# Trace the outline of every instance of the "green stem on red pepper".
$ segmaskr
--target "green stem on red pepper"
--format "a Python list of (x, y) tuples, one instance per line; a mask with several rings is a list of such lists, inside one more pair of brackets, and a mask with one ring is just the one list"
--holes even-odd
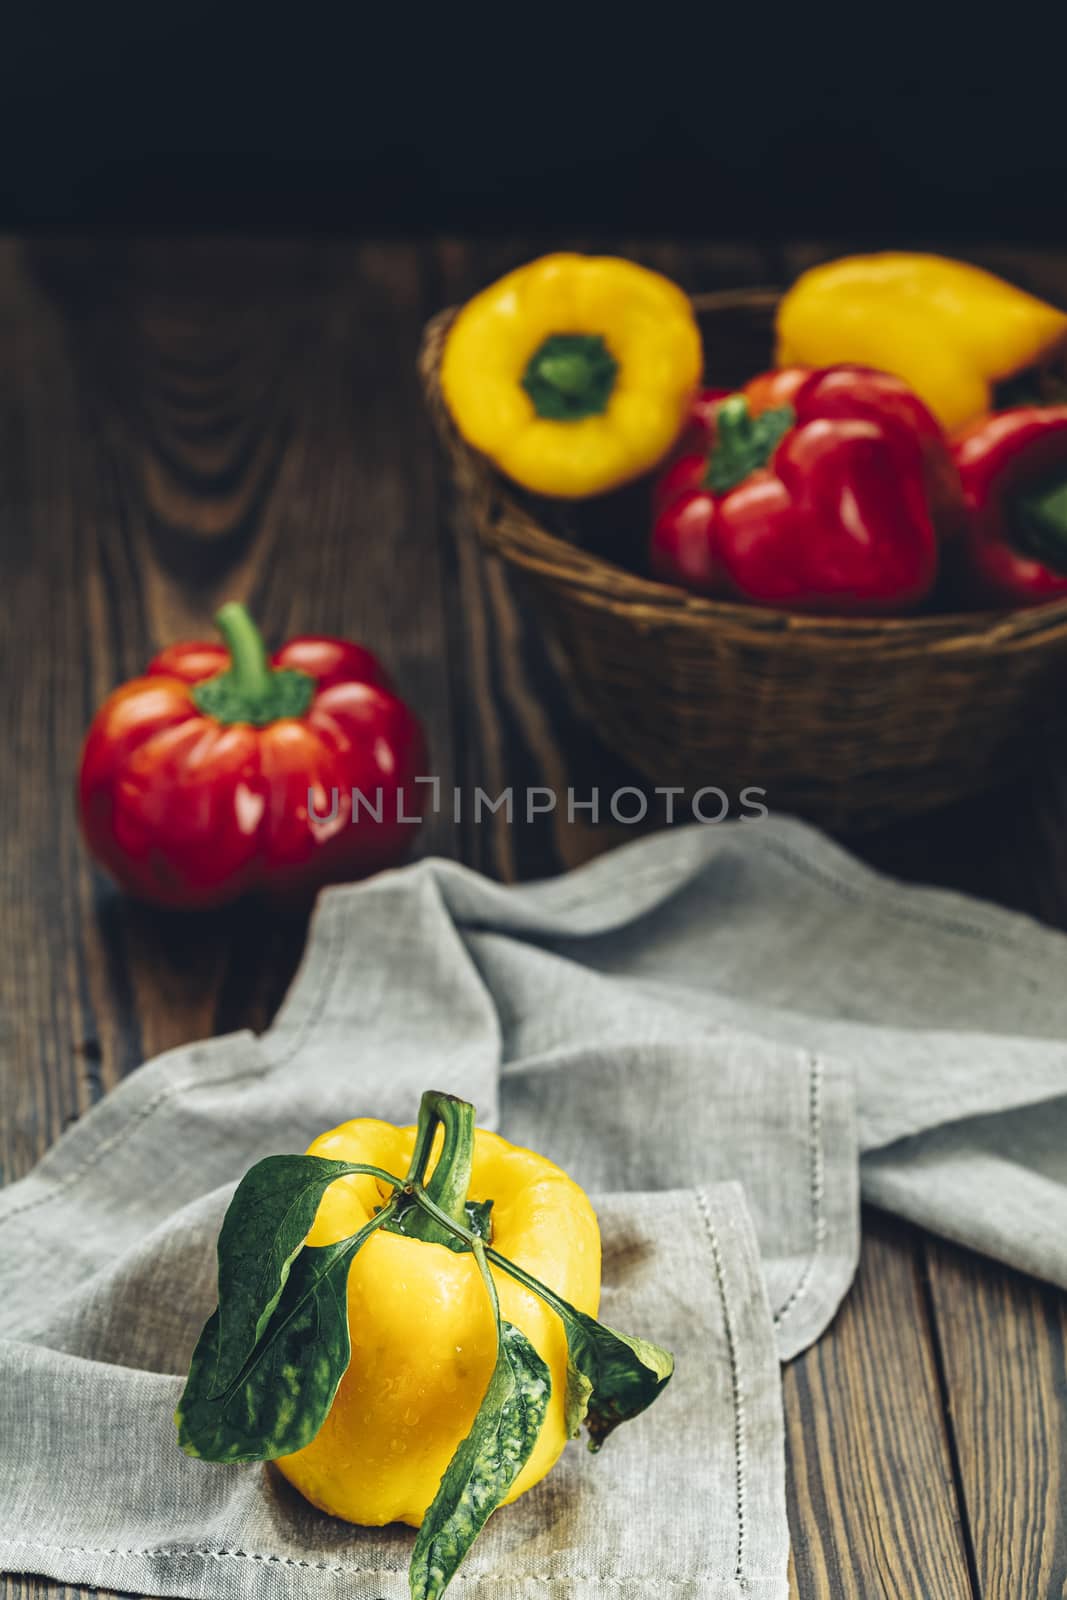
[(1037, 605), (1067, 598), (1067, 406), (1032, 406), (996, 413), (973, 424), (953, 441), (953, 453), (969, 515), (955, 556), (964, 593), (976, 603), (999, 606)]
[(795, 412), (791, 406), (775, 407), (753, 417), (746, 396), (738, 393), (720, 403), (715, 413), (714, 442), (709, 459), (705, 482), (714, 494), (722, 496), (741, 483), (755, 471), (766, 465), (780, 441), (795, 423)]
[(230, 652), (230, 665), (227, 670), (194, 686), (191, 692), (193, 700), (201, 711), (223, 724), (244, 723), (259, 727), (284, 718), (300, 717), (305, 713), (315, 692), (315, 680), (307, 674), (293, 669), (275, 669), (271, 667), (262, 636), (245, 607), (237, 602), (229, 602), (217, 612), (215, 620)]
[(1054, 476), (1017, 494), (1009, 512), (1010, 537), (1017, 549), (1058, 573), (1067, 574), (1067, 475), (1062, 470)]

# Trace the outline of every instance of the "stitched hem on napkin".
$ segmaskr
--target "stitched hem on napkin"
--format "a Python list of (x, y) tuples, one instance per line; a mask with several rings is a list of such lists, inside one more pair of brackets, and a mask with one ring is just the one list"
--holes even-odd
[[(305, 1572), (321, 1573), (326, 1580), (345, 1580), (335, 1592), (346, 1600), (369, 1600), (381, 1581), (395, 1583), (399, 1575), (393, 1568), (375, 1572), (342, 1564), (309, 1562), (250, 1551), (197, 1549), (97, 1550), (85, 1547), (52, 1545), (42, 1541), (19, 1541), (3, 1550), (8, 1572), (32, 1572), (91, 1587), (160, 1593), (156, 1563), (166, 1563), (168, 1570), (166, 1593), (194, 1600), (217, 1600), (217, 1596), (248, 1592), (243, 1588), (250, 1565), (268, 1578), (259, 1591), (266, 1600), (282, 1600), (291, 1593), (292, 1575)], [(675, 1578), (658, 1573), (620, 1578), (607, 1573), (517, 1576), (513, 1573), (483, 1573), (455, 1581), (458, 1600), (500, 1600), (500, 1584), (507, 1584), (506, 1595), (522, 1600), (550, 1593), (557, 1600), (587, 1600), (593, 1584), (616, 1600), (646, 1600), (653, 1593), (669, 1593), (671, 1600), (778, 1600), (786, 1592), (781, 1577), (769, 1576), (725, 1580), (699, 1576)], [(219, 1577), (232, 1562), (237, 1575), (232, 1585)], [(332, 1582), (323, 1594), (335, 1593)], [(25, 1561), (17, 1553), (26, 1550)]]

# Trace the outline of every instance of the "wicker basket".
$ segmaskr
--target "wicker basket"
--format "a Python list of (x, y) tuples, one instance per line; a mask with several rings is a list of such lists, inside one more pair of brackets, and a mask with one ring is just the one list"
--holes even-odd
[[(455, 311), (445, 311), (426, 330), (419, 366), (431, 408), (474, 530), (486, 548), (523, 573), (568, 664), (577, 699), (606, 742), (655, 784), (716, 785), (735, 795), (745, 785), (762, 786), (772, 809), (792, 810), (842, 830), (869, 828), (962, 798), (1027, 770), (1067, 719), (1067, 601), (1010, 613), (935, 614), (886, 620), (812, 618), (702, 599), (643, 575), (643, 544), (648, 531), (647, 484), (569, 509), (523, 493), (459, 438), (442, 403), (438, 379), (442, 342)], [(698, 297), (695, 302), (716, 383), (738, 384), (770, 364), (776, 292), (757, 290)]]

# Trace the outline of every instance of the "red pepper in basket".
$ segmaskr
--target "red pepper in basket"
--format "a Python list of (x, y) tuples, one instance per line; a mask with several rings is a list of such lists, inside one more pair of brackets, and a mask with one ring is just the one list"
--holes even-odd
[(726, 388), (706, 387), (697, 392), (690, 403), (687, 420), (677, 453), (686, 453), (706, 448), (713, 433), (715, 413), (720, 402), (729, 396), (732, 391)]
[(425, 745), (418, 720), (392, 690), (374, 655), (354, 643), (327, 637), (295, 638), (268, 659), (259, 632), (242, 606), (229, 603), (216, 616), (226, 644), (196, 642), (169, 646), (151, 662), (145, 675), (116, 689), (98, 710), (83, 747), (79, 784), (81, 826), (92, 851), (123, 887), (140, 898), (170, 907), (195, 908), (219, 905), (255, 889), (275, 898), (301, 901), (323, 883), (359, 876), (400, 860), (414, 837), (419, 795), (414, 780), (425, 771)]
[(709, 451), (682, 456), (667, 468), (657, 487), (651, 558), (657, 575), (707, 594), (819, 614), (889, 614), (911, 610), (929, 595), (937, 575), (939, 538), (957, 530), (962, 510), (959, 480), (940, 424), (901, 380), (855, 365), (815, 370), (791, 368), (765, 374), (715, 407)]
[(960, 473), (969, 518), (966, 533), (957, 548), (962, 586), (971, 600), (994, 606), (1028, 606), (1067, 597), (1067, 405), (1025, 407), (991, 415), (970, 426), (954, 443), (954, 454)]
[[(693, 461), (703, 464), (713, 438), (715, 414), (720, 403), (733, 392), (726, 388), (704, 387), (693, 396), (682, 433), (655, 482), (653, 496), (653, 509), (656, 514), (682, 490), (693, 486)], [(675, 477), (675, 467), (680, 467), (680, 477)]]

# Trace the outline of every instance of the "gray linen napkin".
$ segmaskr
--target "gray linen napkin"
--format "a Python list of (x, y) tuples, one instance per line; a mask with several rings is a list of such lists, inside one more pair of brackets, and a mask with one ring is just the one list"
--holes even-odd
[(1065, 941), (1027, 921), (951, 895), (899, 887), (867, 871), (800, 823), (773, 819), (661, 833), (550, 883), (504, 889), (446, 861), (428, 861), (322, 897), (303, 968), (273, 1029), (172, 1051), (140, 1069), (59, 1142), (29, 1177), (0, 1196), (0, 1567), (169, 1596), (342, 1592), (359, 1600), (403, 1597), (410, 1532), (356, 1530), (315, 1513), (269, 1469), (208, 1467), (178, 1453), (170, 1420), (185, 1363), (214, 1295), (214, 1237), (237, 1176), (261, 1154), (302, 1148), (317, 1131), (356, 1114), (411, 1120), (424, 1086), (452, 1089), (477, 1102), (482, 1122), (555, 1158), (592, 1192), (605, 1236), (605, 1318), (674, 1348), (679, 1372), (662, 1400), (593, 1459), (574, 1444), (546, 1483), (493, 1520), (454, 1584), (457, 1595), (633, 1600), (655, 1590), (680, 1600), (787, 1594), (782, 1429), (776, 1362), (818, 1337), (852, 1278), (857, 1249), (858, 1189), (933, 1228), (1067, 1286), (1067, 1085)]

